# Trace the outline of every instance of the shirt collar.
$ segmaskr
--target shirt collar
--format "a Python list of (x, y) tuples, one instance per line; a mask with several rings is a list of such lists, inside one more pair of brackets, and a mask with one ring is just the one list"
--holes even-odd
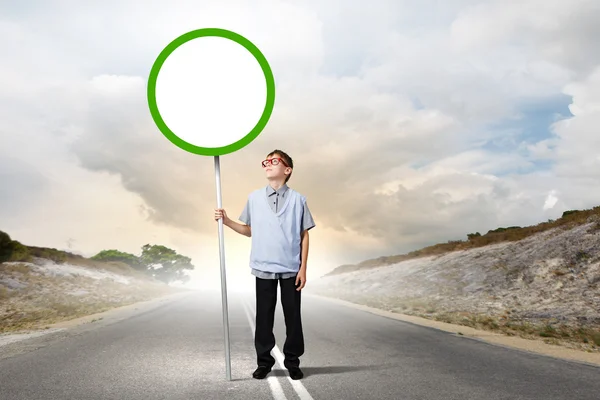
[(283, 184), (276, 192), (270, 185), (267, 185), (266, 189), (267, 191), (267, 195), (270, 196), (274, 195), (275, 193), (279, 193), (280, 196), (283, 196), (288, 189), (288, 188), (287, 184)]

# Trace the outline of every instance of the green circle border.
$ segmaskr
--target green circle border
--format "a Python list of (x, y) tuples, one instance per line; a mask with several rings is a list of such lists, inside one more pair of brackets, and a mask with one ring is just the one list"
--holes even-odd
[[(272, 113), (275, 99), (275, 83), (272, 71), (268, 62), (262, 53), (254, 44), (244, 37), (234, 32), (218, 28), (204, 28), (188, 32), (176, 38), (163, 49), (153, 64), (149, 75), (147, 91), (147, 96), (150, 112), (155, 123), (161, 132), (174, 144), (184, 150), (198, 155), (217, 156), (234, 152), (244, 147), (253, 141), (265, 127)], [(156, 84), (159, 72), (168, 56), (181, 45), (191, 40), (208, 36), (215, 36), (229, 39), (241, 45), (249, 51), (259, 63), (264, 74), (266, 82), (267, 91), (265, 108), (258, 122), (251, 131), (238, 141), (222, 147), (201, 147), (187, 142), (177, 136), (166, 124), (159, 112), (156, 99)]]

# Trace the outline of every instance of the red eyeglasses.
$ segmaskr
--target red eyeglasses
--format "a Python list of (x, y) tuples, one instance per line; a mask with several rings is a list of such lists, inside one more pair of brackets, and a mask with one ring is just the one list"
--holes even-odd
[(277, 165), (281, 162), (282, 163), (287, 167), (289, 167), (285, 161), (281, 158), (273, 158), (271, 159), (267, 159), (261, 162), (263, 168), (264, 168), (270, 165)]

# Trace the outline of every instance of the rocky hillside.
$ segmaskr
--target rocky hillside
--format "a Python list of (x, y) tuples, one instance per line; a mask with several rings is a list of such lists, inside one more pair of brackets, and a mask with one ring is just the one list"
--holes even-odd
[(167, 285), (120, 262), (98, 262), (79, 256), (68, 254), (58, 261), (40, 257), (30, 257), (29, 261), (7, 262), (0, 263), (0, 333), (13, 332), (35, 329), (43, 329), (48, 324), (108, 310), (112, 308), (147, 300), (183, 290)]
[[(308, 291), (401, 313), (416, 315), (448, 322), (505, 332), (510, 335), (545, 338), (550, 342), (592, 351), (600, 351), (600, 216), (598, 207), (583, 214), (564, 216), (562, 221), (550, 221), (553, 226), (518, 228), (530, 232), (521, 238), (498, 240), (491, 244), (476, 246), (466, 242), (455, 242), (448, 244), (458, 249), (428, 255), (420, 254), (395, 256), (401, 260), (391, 263), (388, 258), (367, 261), (358, 266), (345, 266), (320, 279), (312, 281)], [(469, 238), (482, 239), (478, 234)]]

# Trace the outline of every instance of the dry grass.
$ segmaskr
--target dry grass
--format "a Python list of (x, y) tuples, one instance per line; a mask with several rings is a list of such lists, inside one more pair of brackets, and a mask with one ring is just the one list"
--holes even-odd
[(530, 320), (525, 320), (518, 317), (516, 310), (506, 310), (498, 315), (460, 311), (449, 311), (445, 310), (442, 303), (425, 299), (410, 299), (398, 297), (374, 297), (368, 296), (358, 297), (354, 295), (337, 295), (336, 297), (352, 302), (384, 310), (452, 324), (466, 326), (476, 329), (485, 330), (510, 336), (516, 336), (528, 339), (543, 338), (545, 342), (585, 351), (594, 352), (600, 352), (600, 325), (582, 325), (578, 323), (544, 319)]
[[(467, 240), (450, 240), (446, 243), (440, 243), (405, 254), (389, 256), (384, 256), (364, 261), (360, 263), (351, 265), (341, 265), (326, 275), (334, 275), (359, 270), (395, 264), (406, 260), (444, 254), (449, 252), (476, 248), (508, 241), (518, 241), (542, 232), (557, 228), (567, 230), (586, 223), (595, 222), (588, 232), (594, 234), (600, 231), (600, 205), (591, 209), (566, 211), (561, 218), (526, 227), (502, 227), (488, 231), (485, 235), (475, 234), (467, 234)], [(578, 261), (590, 257), (584, 252), (579, 252), (576, 257)]]
[(17, 273), (25, 275), (30, 273), (31, 270), (30, 267), (24, 264), (12, 264), (0, 263), (0, 274), (3, 275), (11, 276), (12, 274), (10, 273)]
[[(12, 332), (29, 329), (42, 329), (50, 324), (108, 310), (113, 308), (151, 299), (167, 294), (181, 291), (156, 280), (144, 272), (135, 269), (123, 262), (101, 262), (61, 250), (24, 245), (16, 241), (10, 241), (10, 253), (4, 252), (2, 261), (16, 262), (12, 264), (0, 263), (0, 279), (4, 279), (6, 283), (0, 283), (0, 332)], [(37, 271), (33, 272), (25, 262), (37, 262), (36, 258), (50, 260), (57, 264), (68, 264), (100, 272), (105, 271), (129, 278), (131, 284), (122, 284), (110, 279), (97, 279), (81, 276), (49, 276)], [(12, 285), (12, 279), (22, 285)], [(4, 251), (8, 243), (4, 240)]]
[[(62, 277), (40, 276), (29, 274), (22, 277), (29, 284), (26, 288), (10, 291), (0, 285), (0, 300), (4, 295), (4, 300), (0, 306), (0, 333), (11, 332), (29, 329), (43, 329), (46, 325), (108, 310), (114, 308), (150, 299), (179, 290), (162, 284), (156, 284), (139, 281), (135, 284), (125, 285), (109, 280), (100, 281), (86, 277)], [(89, 293), (83, 295), (77, 295), (72, 292), (83, 289)]]
[(89, 259), (79, 255), (64, 251), (51, 248), (47, 248), (32, 246), (26, 246), (19, 243), (19, 251), (8, 261), (20, 262), (31, 262), (34, 257), (50, 260), (58, 264), (68, 263), (74, 265), (88, 268), (105, 270), (117, 273), (122, 275), (143, 278), (149, 277), (141, 271), (137, 271), (127, 264), (120, 262), (105, 262)]
[(546, 342), (594, 352), (600, 352), (600, 326), (581, 326), (553, 321), (522, 321), (517, 318), (513, 319), (510, 315), (496, 316), (463, 312), (453, 312), (425, 313), (407, 309), (402, 312), (408, 315), (413, 315), (442, 322), (465, 326), (482, 330), (486, 330), (511, 336), (517, 336), (529, 339), (538, 337), (545, 338)]
[(94, 269), (104, 270), (116, 273), (122, 275), (144, 278), (148, 278), (148, 275), (144, 274), (140, 271), (137, 271), (130, 266), (122, 262), (115, 262), (117, 261), (107, 262), (98, 261), (75, 255), (70, 255), (66, 258), (66, 262), (70, 264), (87, 268)]
[(2, 286), (0, 286), (0, 301), (6, 300), (10, 298), (13, 294), (14, 292)]

